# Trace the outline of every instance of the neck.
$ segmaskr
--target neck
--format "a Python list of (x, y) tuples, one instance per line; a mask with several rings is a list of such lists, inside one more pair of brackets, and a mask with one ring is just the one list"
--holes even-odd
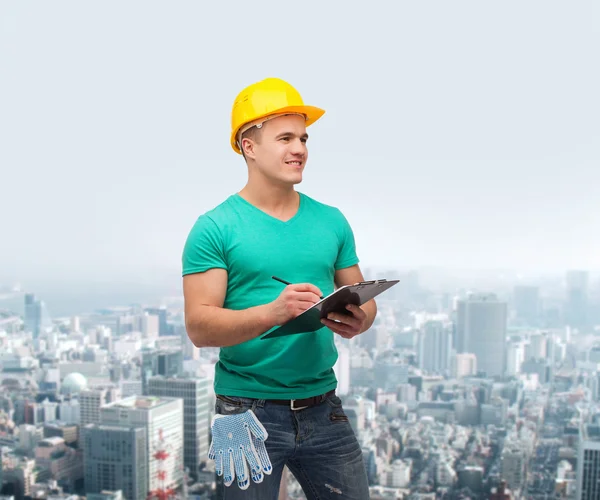
[(271, 212), (278, 212), (298, 206), (299, 196), (295, 190), (293, 185), (275, 185), (267, 183), (255, 178), (249, 178), (247, 183), (238, 194), (243, 198), (254, 205), (264, 210)]

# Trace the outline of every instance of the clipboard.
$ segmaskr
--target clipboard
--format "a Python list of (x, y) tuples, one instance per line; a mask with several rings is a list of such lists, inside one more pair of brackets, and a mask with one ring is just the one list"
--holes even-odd
[(296, 334), (313, 332), (326, 327), (320, 321), (330, 313), (349, 314), (346, 305), (351, 304), (360, 306), (397, 284), (401, 280), (389, 280), (381, 279), (361, 282), (351, 285), (346, 285), (339, 288), (332, 293), (315, 304), (295, 318), (263, 335), (261, 340)]

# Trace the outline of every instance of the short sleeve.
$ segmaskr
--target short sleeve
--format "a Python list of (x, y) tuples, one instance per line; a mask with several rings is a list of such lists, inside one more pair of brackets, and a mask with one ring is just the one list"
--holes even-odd
[(185, 243), (182, 258), (182, 275), (205, 272), (210, 269), (217, 268), (227, 269), (227, 265), (225, 256), (223, 239), (220, 231), (216, 223), (207, 215), (202, 215), (197, 220), (190, 232)]
[(338, 232), (340, 244), (338, 252), (338, 256), (335, 263), (335, 270), (337, 270), (353, 266), (359, 263), (359, 259), (357, 255), (354, 234), (352, 229), (346, 217), (339, 211), (340, 219)]

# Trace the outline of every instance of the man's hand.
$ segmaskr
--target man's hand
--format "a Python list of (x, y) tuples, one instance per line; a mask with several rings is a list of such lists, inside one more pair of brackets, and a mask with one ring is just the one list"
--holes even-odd
[(346, 307), (350, 314), (329, 313), (326, 319), (322, 319), (321, 322), (335, 333), (346, 339), (350, 339), (358, 335), (363, 332), (367, 318), (366, 313), (358, 306), (349, 303)]
[(319, 288), (311, 284), (305, 283), (300, 284), (287, 285), (278, 298), (269, 304), (269, 316), (276, 325), (279, 326), (296, 317), (311, 307), (320, 300), (322, 293)]

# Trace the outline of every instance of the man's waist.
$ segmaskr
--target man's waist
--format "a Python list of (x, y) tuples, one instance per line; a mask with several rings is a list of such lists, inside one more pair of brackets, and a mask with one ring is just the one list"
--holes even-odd
[(259, 401), (264, 401), (265, 403), (283, 406), (289, 406), (291, 410), (296, 411), (316, 406), (324, 402), (330, 397), (335, 396), (335, 388), (324, 393), (314, 396), (303, 398), (294, 399), (284, 398), (259, 398), (234, 396), (230, 396), (223, 394), (216, 394), (216, 397), (227, 404), (238, 404), (240, 399), (248, 402)]

